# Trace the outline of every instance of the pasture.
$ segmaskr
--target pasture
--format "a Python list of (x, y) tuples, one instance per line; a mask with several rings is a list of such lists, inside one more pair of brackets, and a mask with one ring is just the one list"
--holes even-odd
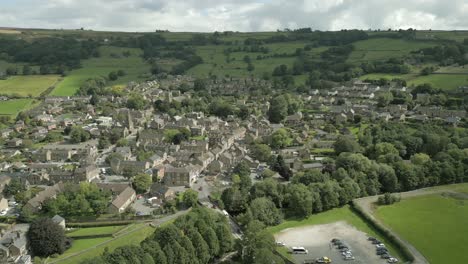
[(468, 85), (468, 74), (431, 74), (426, 76), (419, 76), (406, 82), (409, 84), (407, 85), (414, 85), (416, 86), (420, 84), (428, 83), (432, 85), (433, 87), (440, 88), (444, 90), (452, 90), (456, 89), (460, 86), (464, 86)]
[[(145, 79), (144, 75), (150, 72), (150, 65), (141, 57), (142, 51), (141, 49), (133, 48), (124, 48), (118, 47), (104, 46), (99, 48), (101, 56), (97, 58), (93, 58), (82, 61), (83, 67), (79, 69), (72, 70), (56, 88), (52, 91), (51, 95), (56, 96), (69, 96), (74, 95), (81, 85), (88, 79), (101, 76), (107, 77), (110, 72), (113, 71), (124, 70), (126, 75), (118, 78), (118, 80), (108, 83), (110, 85), (126, 84), (131, 81), (141, 81)], [(127, 57), (122, 54), (126, 51), (130, 51), (130, 56)]]
[(60, 77), (57, 75), (28, 75), (26, 76), (12, 76), (5, 80), (0, 80), (0, 94), (9, 95), (13, 95), (23, 97), (36, 97), (54, 85), (58, 82)]
[(0, 101), (0, 115), (8, 116), (12, 119), (16, 118), (17, 114), (22, 111), (31, 107), (34, 105), (35, 100), (31, 99), (12, 99), (10, 100), (4, 101)]
[(349, 58), (348, 57), (348, 62), (354, 63), (358, 63), (368, 61), (374, 61), (385, 60), (392, 57), (402, 57), (409, 54), (412, 51), (418, 50), (423, 48), (435, 46), (438, 44), (434, 42), (411, 41), (402, 39), (382, 38), (373, 38), (370, 39), (359, 41), (353, 43), (354, 49)]
[(468, 215), (468, 198), (466, 194), (468, 190), (466, 187), (458, 189), (465, 192), (465, 196), (455, 197), (448, 195), (434, 194), (404, 199), (398, 203), (386, 206), (379, 206), (376, 211), (376, 216), (393, 230), (413, 245), (433, 264), (454, 263), (468, 263), (468, 256), (465, 251), (468, 240), (468, 227), (467, 223)]

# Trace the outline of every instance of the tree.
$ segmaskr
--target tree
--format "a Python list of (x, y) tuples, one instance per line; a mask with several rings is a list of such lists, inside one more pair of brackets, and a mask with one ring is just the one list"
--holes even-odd
[(38, 218), (32, 222), (28, 231), (27, 236), (30, 248), (35, 255), (43, 257), (47, 257), (53, 254), (62, 254), (66, 249), (66, 245), (67, 239), (65, 235), (64, 229), (49, 218)]
[(198, 192), (194, 190), (190, 189), (183, 193), (183, 203), (188, 207), (196, 207), (198, 204)]
[(348, 152), (355, 153), (360, 151), (360, 147), (358, 143), (352, 138), (348, 136), (339, 136), (335, 142), (334, 145), (334, 149), (336, 154), (338, 155), (344, 152)]
[(257, 198), (252, 201), (249, 208), (252, 214), (254, 220), (258, 220), (268, 226), (278, 225), (282, 222), (283, 216), (281, 212), (275, 205), (272, 201), (265, 197), (260, 197), (262, 198)]
[(25, 75), (31, 75), (32, 73), (32, 68), (28, 65), (24, 65), (23, 67), (22, 74)]
[(141, 174), (136, 175), (133, 181), (133, 185), (137, 193), (142, 193), (146, 192), (149, 188), (151, 186), (152, 182), (151, 176), (145, 173), (141, 173)]
[(87, 141), (90, 137), (90, 136), (89, 132), (85, 131), (82, 127), (81, 127), (76, 126), (72, 127), (70, 134), (70, 141), (73, 143), (78, 143)]
[(272, 167), (272, 169), (280, 174), (284, 179), (288, 181), (293, 175), (292, 171), (291, 170), (286, 164), (282, 156), (280, 155), (278, 155), (275, 162)]
[(253, 64), (252, 63), (248, 63), (247, 70), (247, 71), (252, 72), (255, 68)]
[(202, 91), (206, 89), (206, 84), (204, 79), (199, 79), (199, 78), (194, 81), (194, 90), (197, 91)]
[(98, 147), (100, 149), (104, 149), (110, 146), (111, 144), (108, 138), (104, 136), (104, 137), (99, 138)]
[(282, 122), (287, 115), (288, 113), (288, 105), (286, 99), (282, 96), (277, 96), (270, 100), (270, 107), (268, 113), (269, 122), (278, 123)]
[(260, 161), (265, 162), (269, 160), (271, 156), (271, 149), (268, 145), (264, 144), (252, 144), (250, 149), (253, 157), (254, 158)]
[(118, 79), (119, 76), (118, 76), (117, 72), (113, 71), (109, 73), (108, 76), (108, 77), (110, 81), (114, 81)]
[(147, 106), (147, 102), (142, 95), (137, 93), (132, 93), (127, 101), (127, 107), (133, 109), (138, 110), (142, 110)]
[(288, 146), (292, 143), (292, 139), (290, 135), (289, 131), (283, 128), (281, 128), (277, 130), (271, 135), (271, 147), (274, 149), (279, 149), (284, 148)]
[(377, 98), (378, 105), (379, 107), (383, 107), (388, 106), (389, 103), (393, 101), (393, 94), (389, 92), (385, 92), (387, 93), (380, 94)]

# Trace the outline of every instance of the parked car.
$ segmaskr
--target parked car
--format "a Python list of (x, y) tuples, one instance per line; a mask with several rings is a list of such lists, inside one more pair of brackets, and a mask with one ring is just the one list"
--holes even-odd
[(0, 216), (5, 216), (7, 214), (7, 210), (4, 210), (0, 211)]
[(336, 242), (340, 242), (340, 239), (334, 238), (331, 240), (331, 243), (335, 244)]
[(389, 259), (392, 257), (387, 253), (385, 253), (381, 255), (381, 258), (384, 259)]
[(368, 240), (371, 241), (376, 241), (377, 239), (373, 237), (368, 237)]
[(377, 243), (376, 248), (385, 248), (385, 244), (381, 243), (379, 244), (378, 245)]
[(277, 241), (276, 244), (278, 246), (284, 246), (287, 245), (283, 242)]
[(386, 261), (389, 263), (397, 263), (398, 261), (398, 259), (393, 257), (390, 258)]
[(372, 240), (372, 244), (381, 244), (381, 241), (380, 241), (376, 239), (377, 240)]
[(355, 257), (351, 255), (346, 255), (346, 257), (345, 255), (343, 259), (346, 260), (355, 260)]
[(316, 261), (316, 263), (331, 263), (331, 259), (330, 258), (323, 256), (325, 257), (318, 258)]

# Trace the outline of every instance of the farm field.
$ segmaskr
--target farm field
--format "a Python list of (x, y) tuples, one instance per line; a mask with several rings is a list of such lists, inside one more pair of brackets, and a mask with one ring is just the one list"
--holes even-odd
[[(387, 245), (387, 247), (393, 255), (398, 257), (399, 259), (403, 259), (402, 258), (399, 252), (391, 244), (391, 243), (379, 234), (368, 224), (356, 214), (355, 214), (348, 205), (343, 207), (330, 210), (322, 213), (314, 214), (309, 217), (305, 219), (293, 220), (286, 220), (281, 224), (273, 227), (267, 228), (269, 232), (274, 235), (279, 233), (284, 230), (291, 228), (305, 227), (309, 227), (319, 225), (331, 224), (342, 221), (356, 229), (365, 233), (369, 235), (377, 238)], [(284, 254), (285, 253), (284, 249), (279, 251)], [(328, 243), (326, 246), (328, 247)]]
[(26, 76), (12, 76), (5, 80), (0, 80), (0, 94), (11, 95), (15, 95), (23, 97), (31, 96), (36, 97), (53, 85), (58, 82), (60, 77), (57, 75), (30, 75)]
[(408, 85), (417, 85), (427, 83), (432, 84), (433, 87), (440, 88), (444, 90), (452, 90), (456, 89), (460, 86), (468, 85), (468, 74), (432, 74), (430, 75), (417, 77), (408, 81)]
[[(93, 58), (82, 61), (83, 67), (69, 72), (62, 82), (52, 91), (51, 95), (56, 96), (69, 96), (74, 95), (79, 88), (87, 79), (102, 76), (107, 77), (110, 72), (113, 71), (124, 70), (127, 74), (121, 77), (117, 80), (109, 83), (111, 85), (125, 84), (131, 81), (140, 81), (144, 80), (143, 74), (149, 73), (150, 67), (141, 57), (142, 52), (140, 49), (132, 48), (126, 48), (105, 46), (100, 48), (101, 57), (97, 58)], [(132, 54), (128, 57), (122, 56), (123, 51), (128, 51)]]
[(384, 60), (393, 57), (402, 57), (408, 54), (413, 51), (428, 47), (436, 46), (438, 44), (436, 43), (417, 41), (411, 41), (399, 39), (385, 38), (374, 38), (372, 39), (358, 41), (353, 43), (354, 47), (355, 47), (348, 60), (348, 62), (352, 62), (352, 63), (368, 61)]
[(435, 194), (409, 198), (403, 200), (398, 203), (391, 205), (378, 207), (375, 214), (382, 221), (414, 246), (433, 264), (454, 263), (468, 263), (468, 256), (465, 251), (466, 245), (468, 242), (468, 227), (465, 220), (468, 219), (468, 197), (466, 197), (468, 190), (467, 185), (459, 187), (454, 187), (449, 189), (465, 192), (465, 196), (456, 198), (447, 195)]
[[(79, 239), (75, 240), (71, 248), (66, 251), (56, 259), (49, 259), (48, 263), (55, 263), (78, 264), (85, 259), (92, 258), (101, 255), (104, 251), (105, 247), (112, 251), (121, 246), (128, 245), (137, 245), (147, 237), (152, 234), (155, 229), (154, 228), (142, 223), (143, 224), (134, 224), (124, 227), (126, 231), (123, 231), (122, 226), (117, 226), (114, 231), (109, 227), (90, 228), (93, 231), (104, 233), (105, 232), (111, 232), (114, 234), (121, 230), (123, 232), (114, 239), (112, 236), (101, 238)], [(83, 250), (88, 250), (77, 255), (70, 257), (70, 256)], [(85, 230), (89, 228), (83, 228), (77, 231)]]
[(12, 99), (10, 100), (4, 101), (0, 101), (0, 115), (5, 115), (9, 116), (13, 119), (16, 118), (17, 114), (23, 110), (24, 110), (32, 106), (35, 101), (36, 100), (30, 99)]

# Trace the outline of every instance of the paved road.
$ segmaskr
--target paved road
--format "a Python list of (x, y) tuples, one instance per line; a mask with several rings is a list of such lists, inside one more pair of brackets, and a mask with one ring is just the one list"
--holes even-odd
[[(355, 203), (361, 207), (365, 214), (366, 214), (372, 219), (388, 229), (393, 235), (405, 245), (407, 246), (411, 253), (416, 259), (411, 263), (416, 264), (429, 264), (429, 261), (425, 258), (423, 254), (418, 251), (413, 245), (394, 232), (387, 226), (381, 221), (374, 216), (374, 204), (377, 200), (379, 196), (372, 196), (368, 197), (365, 197), (354, 200)], [(412, 191), (399, 193), (400, 197), (405, 198), (413, 197), (423, 195), (427, 195), (431, 194), (453, 192), (449, 190), (429, 188), (424, 188)]]

